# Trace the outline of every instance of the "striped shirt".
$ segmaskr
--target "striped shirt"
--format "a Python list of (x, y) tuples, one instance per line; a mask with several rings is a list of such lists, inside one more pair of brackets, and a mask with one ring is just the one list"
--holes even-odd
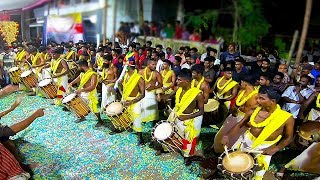
[(20, 167), (19, 163), (11, 153), (4, 147), (2, 143), (0, 143), (0, 179), (3, 180), (9, 179), (16, 176), (21, 175), (19, 174), (25, 173), (21, 167)]

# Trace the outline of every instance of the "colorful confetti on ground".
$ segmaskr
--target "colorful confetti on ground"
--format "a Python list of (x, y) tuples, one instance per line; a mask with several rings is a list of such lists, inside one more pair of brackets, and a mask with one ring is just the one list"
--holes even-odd
[[(137, 146), (137, 137), (134, 133), (124, 132), (114, 135), (109, 135), (110, 130), (106, 127), (96, 128), (94, 127), (96, 123), (95, 116), (91, 115), (87, 116), (87, 121), (77, 124), (74, 122), (76, 118), (70, 111), (63, 111), (61, 107), (51, 105), (52, 101), (36, 96), (26, 97), (23, 100), (20, 106), (6, 116), (1, 119), (1, 123), (5, 125), (11, 125), (18, 122), (32, 114), (36, 109), (45, 107), (45, 116), (39, 118), (26, 129), (12, 138), (16, 140), (19, 149), (25, 157), (25, 163), (31, 164), (36, 163), (39, 165), (34, 169), (35, 179), (200, 179), (204, 171), (197, 162), (187, 167), (183, 164), (183, 159), (178, 153), (171, 153), (158, 156), (154, 155), (155, 151), (148, 144), (141, 147)], [(212, 142), (216, 130), (212, 128), (203, 128), (200, 138), (198, 149), (203, 149), (209, 146)], [(10, 107), (18, 95), (23, 94), (21, 91), (0, 99), (0, 112)], [(151, 140), (152, 123), (147, 123), (144, 129), (144, 138)], [(270, 168), (275, 170), (285, 163), (282, 158), (282, 162), (275, 162)], [(298, 174), (305, 176), (302, 172)]]

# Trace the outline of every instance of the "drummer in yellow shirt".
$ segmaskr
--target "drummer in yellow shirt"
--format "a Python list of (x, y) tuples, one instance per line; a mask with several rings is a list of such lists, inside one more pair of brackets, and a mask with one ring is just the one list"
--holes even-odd
[[(78, 90), (75, 91), (75, 93), (85, 99), (92, 113), (94, 113), (98, 119), (98, 124), (97, 122), (96, 127), (98, 127), (102, 126), (103, 122), (101, 119), (98, 106), (98, 96), (96, 88), (98, 81), (98, 77), (97, 73), (92, 70), (89, 66), (87, 61), (85, 60), (81, 60), (76, 64), (78, 64), (81, 74), (74, 80), (69, 84), (69, 87), (71, 87), (75, 84), (80, 83), (78, 87)], [(85, 117), (81, 117), (75, 121), (78, 123), (85, 121)]]

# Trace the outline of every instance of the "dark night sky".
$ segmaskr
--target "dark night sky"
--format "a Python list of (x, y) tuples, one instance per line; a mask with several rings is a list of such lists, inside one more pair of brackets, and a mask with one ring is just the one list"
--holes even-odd
[[(277, 34), (292, 36), (295, 29), (301, 30), (303, 23), (304, 16), (305, 10), (305, 0), (261, 0), (264, 13), (267, 20), (272, 26), (270, 32)], [(185, 0), (185, 10), (188, 12), (193, 11), (196, 9), (215, 9), (231, 4), (231, 0), (200, 0), (201, 3), (197, 3), (193, 0)], [(320, 38), (320, 0), (313, 0), (313, 6), (308, 35), (307, 37)]]

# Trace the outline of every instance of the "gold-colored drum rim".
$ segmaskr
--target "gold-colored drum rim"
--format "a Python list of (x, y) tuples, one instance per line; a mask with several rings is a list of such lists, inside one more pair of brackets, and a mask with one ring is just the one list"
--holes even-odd
[(233, 152), (229, 153), (230, 161), (225, 154), (222, 160), (222, 164), (225, 169), (226, 170), (233, 173), (245, 173), (252, 169), (254, 165), (254, 161), (253, 157), (249, 154), (244, 152), (238, 151)]

